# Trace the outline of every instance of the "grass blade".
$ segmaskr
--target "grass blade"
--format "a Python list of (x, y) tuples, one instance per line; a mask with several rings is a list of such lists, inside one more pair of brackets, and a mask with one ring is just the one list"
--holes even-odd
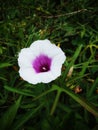
[(31, 110), (19, 118), (11, 128), (11, 130), (19, 130), (20, 127), (32, 117), (36, 114), (38, 110), (41, 110), (39, 109), (43, 106), (41, 104), (40, 106), (36, 108)]
[(6, 62), (4, 63), (0, 63), (0, 68), (3, 68), (8, 67), (13, 65), (11, 64)]
[(4, 114), (1, 118), (0, 121), (0, 128), (1, 130), (5, 130), (9, 129), (13, 121), (14, 120), (17, 113), (18, 109), (20, 105), (21, 99), (22, 98), (21, 95), (14, 105), (11, 106)]
[(98, 86), (98, 79), (97, 77), (94, 83), (91, 87), (89, 91), (88, 92), (87, 96), (90, 97), (91, 97), (96, 87), (98, 87), (97, 84)]
[(74, 56), (73, 55), (72, 60), (67, 67), (64, 73), (63, 80), (63, 82), (66, 78), (70, 68), (74, 65), (74, 63), (79, 55), (80, 52), (83, 46), (82, 43), (76, 50)]
[(23, 95), (28, 96), (34, 97), (33, 93), (24, 91), (25, 90), (22, 90), (10, 87), (5, 85), (4, 88), (9, 91)]
[(81, 97), (73, 92), (69, 89), (67, 87), (63, 88), (58, 87), (58, 86), (55, 85), (52, 87), (56, 88), (57, 86), (57, 90), (61, 89), (62, 91), (63, 92), (64, 92), (72, 98), (82, 106), (87, 110), (93, 114), (94, 116), (98, 117), (98, 111), (92, 104)]

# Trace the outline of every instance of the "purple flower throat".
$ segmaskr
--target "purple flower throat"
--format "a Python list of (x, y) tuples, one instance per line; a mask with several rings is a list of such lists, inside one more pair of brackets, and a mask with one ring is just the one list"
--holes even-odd
[(47, 56), (48, 55), (41, 54), (35, 58), (32, 64), (33, 67), (36, 73), (46, 72), (50, 71), (51, 67), (51, 65), (52, 59)]

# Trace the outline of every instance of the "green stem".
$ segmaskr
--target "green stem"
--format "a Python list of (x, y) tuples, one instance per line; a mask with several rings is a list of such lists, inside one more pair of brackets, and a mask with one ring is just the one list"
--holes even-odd
[[(62, 88), (58, 87), (57, 91), (59, 89), (61, 89), (60, 93), (61, 91), (66, 93), (67, 94), (71, 97), (77, 102), (81, 105), (87, 110), (93, 114), (94, 116), (98, 117), (98, 110), (92, 105), (94, 104), (92, 104), (81, 97), (73, 92), (67, 88), (68, 87)], [(54, 87), (56, 86), (57, 88), (56, 84)]]
[(57, 87), (56, 86), (44, 92), (38, 96), (34, 98), (33, 97), (33, 101), (34, 101), (40, 98), (53, 91), (57, 90)]
[(51, 110), (50, 115), (53, 115), (54, 112), (56, 108), (56, 107), (60, 96), (61, 92), (58, 88), (57, 93), (57, 94), (54, 102)]
[(55, 110), (60, 96), (61, 92), (63, 92), (70, 96), (72, 98), (87, 110), (93, 114), (94, 116), (98, 117), (98, 111), (93, 104), (92, 104), (81, 97), (77, 94), (76, 94), (66, 87), (64, 88), (62, 88), (56, 85), (52, 85), (54, 86), (49, 90), (43, 93), (37, 97), (32, 100), (36, 100), (45, 95), (48, 93), (52, 92), (53, 91), (57, 91), (57, 94), (54, 102), (50, 113), (52, 116)]

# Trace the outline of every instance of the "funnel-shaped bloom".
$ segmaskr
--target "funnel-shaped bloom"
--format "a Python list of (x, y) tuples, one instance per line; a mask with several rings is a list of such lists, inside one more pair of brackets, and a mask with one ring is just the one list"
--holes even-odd
[(61, 69), (62, 65), (64, 62), (66, 58), (63, 51), (58, 47), (54, 44), (52, 44), (49, 40), (45, 39), (47, 40), (38, 40), (32, 43), (30, 47), (29, 48), (25, 48), (20, 51), (18, 59), (18, 63), (20, 68), (19, 71), (19, 73), (22, 78), (30, 83), (34, 84), (41, 83), (47, 83), (51, 82), (51, 81), (56, 79), (57, 77), (61, 75)]

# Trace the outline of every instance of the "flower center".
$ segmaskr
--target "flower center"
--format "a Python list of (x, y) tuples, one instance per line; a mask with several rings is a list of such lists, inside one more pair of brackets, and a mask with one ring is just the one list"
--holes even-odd
[(41, 54), (35, 58), (32, 64), (33, 67), (37, 74), (38, 73), (45, 72), (49, 71), (51, 67), (51, 63), (52, 59), (47, 56), (43, 54)]

